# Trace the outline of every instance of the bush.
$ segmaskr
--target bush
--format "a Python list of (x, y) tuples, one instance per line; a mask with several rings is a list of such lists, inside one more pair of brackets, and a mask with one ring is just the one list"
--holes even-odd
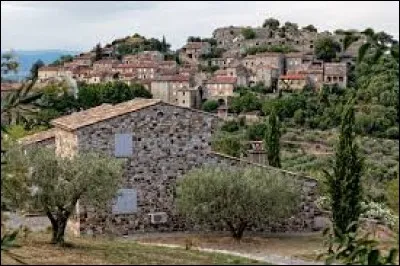
[(399, 139), (399, 128), (397, 127), (390, 127), (392, 128), (388, 128), (385, 133), (387, 138), (394, 139)]
[(387, 226), (393, 229), (394, 227), (398, 222), (398, 217), (392, 213), (392, 211), (387, 207), (381, 203), (375, 202), (370, 202), (368, 203), (362, 202), (361, 205), (364, 210), (363, 215), (362, 213), (361, 217), (366, 218), (370, 218), (378, 220), (378, 221)]
[(247, 131), (247, 139), (253, 141), (259, 141), (263, 140), (264, 137), (267, 129), (267, 125), (264, 123), (258, 123), (260, 124), (255, 124), (248, 126)]
[(235, 157), (239, 157), (242, 151), (242, 147), (239, 136), (233, 136), (222, 134), (224, 135), (218, 135), (213, 139), (212, 143), (212, 147), (215, 151), (231, 156)]
[(253, 29), (249, 28), (245, 28), (244, 30), (243, 28), (241, 32), (242, 34), (246, 40), (249, 39), (254, 39), (256, 36), (256, 34)]
[(188, 173), (185, 177), (178, 181), (177, 188), (177, 200), (178, 210), (192, 220), (199, 223), (227, 225), (235, 239), (240, 240), (248, 226), (255, 224), (274, 222), (291, 217), (298, 206), (300, 198), (300, 187), (297, 182), (281, 173), (273, 173), (261, 168), (246, 168), (218, 167), (216, 168), (208, 168), (196, 169)]
[(222, 125), (221, 130), (227, 132), (234, 132), (239, 130), (240, 128), (239, 123), (236, 121), (228, 121), (226, 122)]
[(213, 112), (217, 110), (218, 106), (219, 106), (217, 101), (213, 100), (208, 100), (202, 104), (202, 110), (206, 111), (207, 112)]

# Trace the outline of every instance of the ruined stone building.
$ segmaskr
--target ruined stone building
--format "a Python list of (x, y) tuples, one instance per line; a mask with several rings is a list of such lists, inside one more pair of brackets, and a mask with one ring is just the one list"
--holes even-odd
[(184, 45), (180, 51), (179, 56), (180, 60), (184, 62), (193, 63), (197, 63), (201, 55), (204, 55), (210, 53), (210, 49), (211, 49), (210, 43), (206, 42), (189, 42), (185, 45)]
[[(51, 146), (59, 156), (72, 156), (78, 153), (90, 151), (100, 152), (124, 160), (124, 171), (120, 185), (116, 195), (103, 209), (95, 209), (81, 199), (76, 208), (75, 220), (73, 220), (76, 235), (83, 234), (105, 234), (124, 235), (138, 232), (191, 230), (200, 228), (179, 215), (175, 203), (176, 181), (191, 169), (209, 165), (225, 165), (231, 167), (243, 167), (247, 165), (261, 166), (270, 171), (279, 171), (301, 181), (303, 194), (297, 215), (281, 223), (265, 224), (256, 223), (249, 229), (267, 231), (310, 231), (315, 229), (315, 219), (321, 214), (314, 203), (316, 196), (315, 191), (317, 184), (315, 180), (279, 169), (259, 165), (213, 152), (210, 145), (213, 133), (219, 125), (220, 120), (216, 115), (192, 109), (169, 104), (155, 99), (136, 99), (115, 105), (106, 104), (56, 119), (51, 122), (55, 129), (29, 136), (21, 141), (26, 148), (34, 148), (38, 146)], [(209, 230), (222, 230), (224, 225), (208, 225)]]

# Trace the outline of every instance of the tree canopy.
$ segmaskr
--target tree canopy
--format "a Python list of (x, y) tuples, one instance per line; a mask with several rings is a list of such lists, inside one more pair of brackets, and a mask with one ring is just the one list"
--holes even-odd
[(336, 58), (336, 54), (341, 51), (341, 47), (339, 43), (335, 41), (332, 37), (328, 36), (324, 37), (321, 37), (316, 40), (315, 45), (314, 51), (317, 58), (322, 60), (326, 62), (328, 62), (332, 61), (332, 59)]
[(287, 218), (294, 214), (299, 203), (300, 197), (300, 186), (293, 178), (289, 178), (278, 172), (271, 172), (258, 168), (206, 167), (193, 170), (178, 181), (177, 188), (177, 205), (180, 212), (190, 219), (201, 224), (206, 223), (222, 224), (228, 227), (234, 238), (240, 240), (245, 230), (250, 226), (256, 224), (265, 224)]

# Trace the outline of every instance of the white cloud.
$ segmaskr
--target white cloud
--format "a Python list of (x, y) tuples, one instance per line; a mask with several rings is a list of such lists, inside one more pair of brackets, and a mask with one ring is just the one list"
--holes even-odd
[(84, 50), (90, 49), (99, 41), (104, 44), (118, 37), (123, 37), (137, 32), (148, 37), (161, 38), (163, 34), (175, 49), (181, 47), (189, 35), (211, 37), (213, 30), (218, 27), (233, 25), (257, 26), (262, 24), (263, 20), (268, 17), (275, 17), (283, 23), (289, 21), (297, 23), (301, 26), (313, 24), (320, 30), (333, 30), (339, 28), (347, 29), (352, 28), (361, 30), (370, 27), (378, 31), (385, 31), (399, 39), (399, 2), (293, 2), (256, 1), (252, 2), (247, 1), (237, 2), (228, 1), (192, 2), (188, 1), (184, 2), (103, 1), (95, 2), (84, 1), (74, 2), (63, 1), (43, 2), (26, 1), (18, 2), (9, 1), (1, 3), (1, 42), (2, 50), (10, 48), (30, 50), (37, 49), (61, 49)]

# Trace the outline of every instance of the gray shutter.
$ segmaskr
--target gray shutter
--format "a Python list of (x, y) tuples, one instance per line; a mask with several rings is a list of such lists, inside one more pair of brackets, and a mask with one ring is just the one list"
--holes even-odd
[(116, 134), (115, 137), (115, 156), (118, 157), (125, 157), (132, 156), (133, 152), (133, 147), (132, 134)]
[(119, 189), (116, 204), (112, 206), (112, 213), (115, 214), (126, 214), (135, 213), (137, 210), (137, 193), (136, 189)]

